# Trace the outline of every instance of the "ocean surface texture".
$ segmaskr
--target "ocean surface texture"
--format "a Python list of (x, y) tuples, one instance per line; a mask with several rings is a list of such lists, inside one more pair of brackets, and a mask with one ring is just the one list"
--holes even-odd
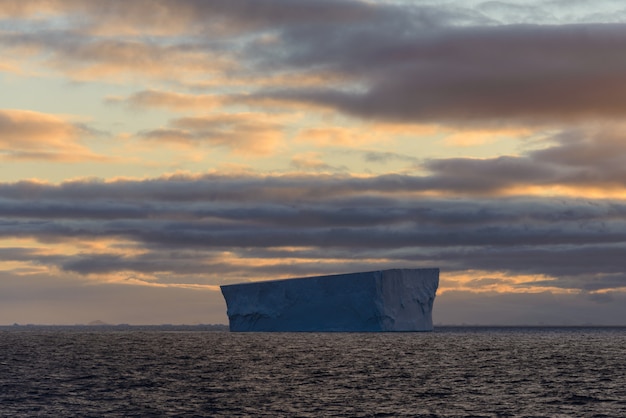
[(292, 416), (309, 417), (332, 416), (469, 416), (626, 417), (626, 328), (438, 328), (432, 333), (363, 334), (267, 333), (243, 333), (97, 328), (50, 328), (6, 327), (0, 330), (0, 417), (49, 416), (59, 417), (142, 416)]

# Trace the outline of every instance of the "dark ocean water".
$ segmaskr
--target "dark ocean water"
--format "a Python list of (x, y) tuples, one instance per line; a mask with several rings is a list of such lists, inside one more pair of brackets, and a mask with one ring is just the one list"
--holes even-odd
[(41, 416), (67, 417), (134, 416), (291, 416), (308, 417), (343, 416), (527, 416), (626, 417), (626, 328), (439, 328), (433, 333), (354, 334), (232, 333), (227, 332), (94, 329), (21, 328), (0, 330), (0, 417)]

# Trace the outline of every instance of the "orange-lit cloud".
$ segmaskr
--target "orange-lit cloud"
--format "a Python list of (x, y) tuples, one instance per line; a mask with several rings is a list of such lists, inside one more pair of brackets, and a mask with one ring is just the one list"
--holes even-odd
[[(111, 41), (107, 40), (99, 40), (89, 43), (83, 43), (70, 40), (69, 45), (65, 43), (50, 46), (54, 53), (47, 61), (47, 65), (72, 77), (81, 80), (93, 80), (105, 77), (118, 80), (130, 77), (139, 78), (149, 76), (149, 77), (170, 79), (184, 77), (205, 76), (213, 73), (225, 71), (232, 63), (223, 56), (215, 56), (199, 51), (189, 51), (172, 47), (145, 43), (132, 40)], [(162, 57), (168, 57), (166, 61)]]
[(33, 0), (29, 1), (13, 0), (4, 0), (0, 5), (0, 17), (22, 17), (35, 16), (52, 12), (60, 5), (60, 1), (54, 0), (51, 1), (47, 0)]
[(18, 73), (19, 72), (18, 65), (10, 63), (4, 62), (0, 64), (0, 72)]
[(282, 139), (282, 127), (279, 122), (260, 114), (246, 113), (234, 113), (192, 117), (186, 117), (173, 120), (166, 127), (140, 133), (141, 137), (146, 140), (178, 144), (197, 147), (206, 146), (226, 148), (243, 155), (267, 154), (275, 150), (279, 145)]
[(0, 109), (0, 153), (5, 160), (38, 160), (61, 161), (75, 161), (96, 160), (101, 158), (81, 144), (81, 136), (89, 136), (90, 134), (88, 130), (59, 117), (47, 114), (25, 110)]
[(451, 272), (446, 273), (440, 280), (440, 285), (438, 289), (439, 294), (455, 291), (472, 292), (525, 293), (533, 293), (549, 291), (556, 293), (568, 293), (568, 290), (546, 285), (553, 278), (543, 275), (537, 275), (519, 274), (511, 275), (506, 273), (495, 271), (485, 271), (467, 270), (469, 271)]
[(314, 152), (308, 152), (306, 153), (301, 153), (293, 156), (291, 160), (291, 166), (300, 171), (327, 172), (339, 171), (341, 170), (325, 163), (321, 157), (320, 153)]

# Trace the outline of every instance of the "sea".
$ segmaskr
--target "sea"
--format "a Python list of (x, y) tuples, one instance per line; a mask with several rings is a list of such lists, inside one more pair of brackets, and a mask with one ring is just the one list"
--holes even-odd
[(626, 417), (626, 327), (438, 327), (431, 333), (234, 333), (190, 327), (16, 327), (0, 327), (0, 417), (410, 417)]

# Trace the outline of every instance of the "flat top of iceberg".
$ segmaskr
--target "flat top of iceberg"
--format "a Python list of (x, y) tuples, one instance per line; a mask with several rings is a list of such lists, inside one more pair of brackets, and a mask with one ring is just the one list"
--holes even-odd
[(406, 271), (404, 272), (415, 271), (426, 272), (430, 271), (439, 273), (439, 268), (395, 268), (391, 269), (375, 270), (363, 272), (341, 273), (326, 275), (310, 276), (278, 279), (258, 281), (254, 281), (221, 285), (222, 288), (226, 287), (237, 286), (255, 285), (265, 283), (269, 283), (304, 280), (317, 279), (325, 279), (338, 280), (350, 278), (354, 278), (356, 276), (370, 276), (371, 274), (393, 272), (399, 272)]

